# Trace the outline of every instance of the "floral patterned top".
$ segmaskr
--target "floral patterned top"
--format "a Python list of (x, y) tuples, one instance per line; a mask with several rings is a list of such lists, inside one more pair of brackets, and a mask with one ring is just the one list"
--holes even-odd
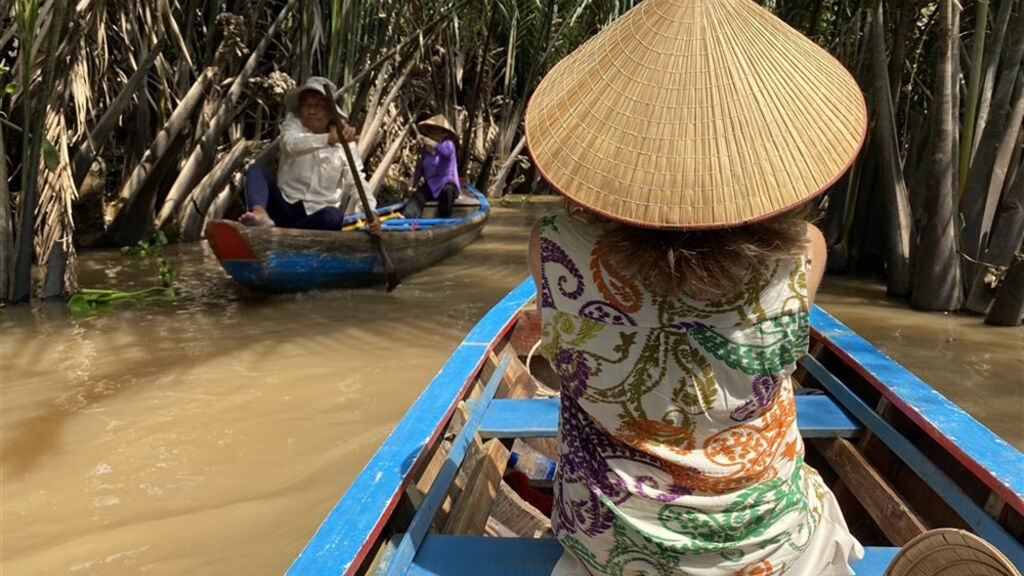
[(562, 389), (559, 435), (560, 465), (556, 476), (553, 527), (558, 538), (594, 575), (643, 574), (713, 576), (788, 574), (852, 574), (847, 562), (863, 555), (860, 545), (850, 536), (834, 499), (816, 472), (803, 464), (804, 446), (797, 428), (792, 375), (797, 360), (807, 351), (809, 334), (805, 258), (775, 261), (753, 274), (740, 294), (714, 301), (660, 297), (614, 268), (603, 248), (605, 225), (585, 223), (560, 211), (543, 217), (540, 239), (541, 258), (540, 301), (544, 329), (542, 350), (560, 377)]

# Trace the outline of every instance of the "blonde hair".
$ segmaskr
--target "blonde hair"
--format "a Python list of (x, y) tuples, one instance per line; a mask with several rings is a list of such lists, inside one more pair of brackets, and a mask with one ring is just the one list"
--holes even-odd
[[(621, 224), (610, 226), (603, 235), (601, 243), (614, 266), (625, 274), (640, 281), (649, 291), (662, 296), (675, 297), (683, 293), (703, 299), (715, 299), (735, 294), (742, 290), (752, 274), (768, 267), (770, 261), (798, 256), (806, 252), (806, 229), (810, 208), (805, 205), (765, 220), (737, 227), (698, 231), (686, 231), (647, 229)], [(575, 217), (592, 221), (601, 220), (585, 209), (569, 206), (566, 212)]]

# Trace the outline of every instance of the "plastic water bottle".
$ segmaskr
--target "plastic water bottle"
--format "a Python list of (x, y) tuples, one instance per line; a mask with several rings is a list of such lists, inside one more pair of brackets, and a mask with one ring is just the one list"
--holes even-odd
[(511, 450), (508, 465), (513, 468), (522, 472), (532, 480), (549, 481), (553, 481), (556, 468), (556, 462), (535, 451), (527, 449), (522, 451)]

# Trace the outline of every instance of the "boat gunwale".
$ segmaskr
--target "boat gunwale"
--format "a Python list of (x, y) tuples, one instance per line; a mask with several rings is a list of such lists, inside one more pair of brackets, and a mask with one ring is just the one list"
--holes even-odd
[[(264, 260), (273, 252), (287, 252), (287, 246), (274, 246), (274, 250), (268, 250), (265, 246), (297, 240), (319, 240), (328, 241), (324, 246), (354, 243), (369, 245), (366, 234), (354, 234), (362, 230), (323, 230), (277, 227), (266, 228), (245, 226), (233, 220), (218, 219), (210, 221), (225, 223), (237, 229), (254, 251), (254, 260)], [(475, 210), (459, 218), (457, 222), (441, 226), (410, 230), (382, 230), (382, 238), (387, 242), (417, 243), (426, 238), (444, 233), (444, 237), (437, 239), (447, 241), (449, 236), (457, 236), (463, 234), (465, 229), (485, 222), (489, 215), (490, 205), (484, 194), (471, 185), (465, 183), (465, 187), (479, 202)], [(363, 212), (346, 216), (344, 224), (348, 225), (359, 220)], [(388, 213), (396, 211), (400, 204), (387, 205)]]
[[(537, 293), (532, 279), (527, 278), (490, 309), (474, 326), (380, 446), (324, 520), (288, 569), (285, 575), (338, 574), (353, 574), (366, 559), (416, 472), (421, 467), (446, 428), (460, 401), (468, 394), (490, 353), (518, 321), (522, 308)], [(452, 395), (442, 413), (438, 410), (422, 414), (431, 409), (429, 402), (448, 381), (456, 377), (463, 379), (456, 394)], [(388, 469), (393, 471), (396, 465), (400, 470), (395, 484), (378, 488), (376, 502), (367, 502), (373, 492), (366, 489), (376, 487)], [(417, 433), (421, 435), (430, 431), (414, 450), (415, 456), (402, 454), (402, 448), (408, 446), (406, 435)], [(354, 538), (352, 526), (359, 518), (377, 516), (370, 527), (362, 528), (358, 539)], [(467, 362), (466, 354), (477, 354), (474, 362)], [(370, 507), (374, 504), (383, 504), (375, 514)]]
[[(395, 427), (329, 514), (288, 570), (286, 576), (317, 574), (352, 574), (359, 569), (376, 543), (404, 492), (442, 434), (459, 403), (469, 392), (490, 352), (515, 325), (525, 304), (537, 294), (533, 279), (528, 277), (500, 301), (475, 325)], [(998, 474), (985, 468), (983, 463), (990, 461), (979, 447), (986, 442), (994, 442), (1011, 451), (1019, 461), (1020, 453), (966, 412), (894, 360), (890, 358), (818, 306), (814, 306), (811, 315), (811, 335), (834, 353), (912, 421), (936, 441), (1006, 503), (1020, 511), (1021, 497), (1012, 483), (1002, 481)], [(449, 369), (455, 364), (463, 364), (458, 374), (462, 381), (456, 394), (452, 395), (441, 418), (435, 421), (427, 439), (415, 448), (416, 458), (405, 457), (401, 472), (382, 507), (374, 514), (366, 494), (359, 491), (360, 484), (373, 475), (379, 481), (381, 464), (387, 464), (386, 459), (398, 456), (407, 440), (398, 436), (403, 427), (427, 415), (416, 413), (421, 402), (437, 393), (437, 388), (456, 375)], [(965, 427), (985, 438), (983, 443), (961, 448), (929, 419), (939, 416), (964, 422)], [(352, 519), (361, 516), (376, 516), (373, 526), (361, 532), (358, 540), (352, 537)], [(466, 369), (466, 359), (459, 356), (468, 352), (478, 354), (471, 370)], [(883, 384), (877, 374), (894, 370), (892, 385)], [(898, 396), (898, 392), (913, 393), (914, 398), (925, 403), (920, 406)], [(345, 511), (346, 505), (351, 509), (348, 516)], [(431, 426), (424, 422), (420, 428)]]
[[(1020, 462), (1023, 454), (941, 393), (820, 307), (814, 306), (811, 319), (811, 334), (875, 389), (898, 410), (949, 453), (988, 488), (1019, 513), (1024, 515), (1024, 479), (1010, 469), (1012, 465)], [(878, 375), (889, 371), (886, 385)], [(963, 438), (962, 444), (955, 442), (956, 437)], [(935, 422), (943, 422), (943, 428), (939, 427)]]

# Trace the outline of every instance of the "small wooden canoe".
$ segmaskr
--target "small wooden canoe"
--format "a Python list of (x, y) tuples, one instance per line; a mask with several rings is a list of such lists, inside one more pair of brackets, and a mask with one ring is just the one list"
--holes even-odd
[[(559, 407), (550, 367), (536, 356), (525, 361), (540, 332), (532, 280), (526, 280), (497, 305), (470, 332), (332, 510), (289, 569), (287, 576), (372, 574), (462, 576), (548, 576), (561, 553), (561, 545), (551, 537), (548, 519), (505, 482), (511, 444), (523, 441), (539, 452), (553, 457)], [(796, 398), (798, 425), (807, 445), (807, 461), (817, 468), (838, 498), (850, 528), (865, 547), (867, 556), (853, 566), (858, 576), (881, 576), (903, 545), (935, 528), (953, 527), (981, 537), (1019, 569), (1023, 564), (1024, 456), (941, 395), (821, 309), (812, 310), (812, 344), (795, 375), (801, 391)], [(997, 574), (1006, 572), (968, 571), (955, 574)]]
[[(293, 292), (324, 288), (341, 288), (371, 286), (382, 282), (382, 262), (368, 235), (359, 229), (357, 223), (363, 214), (346, 217), (346, 229), (342, 231), (322, 231), (279, 228), (251, 228), (229, 220), (213, 220), (206, 225), (205, 236), (218, 260), (231, 277), (248, 289), (264, 292)], [(470, 185), (465, 185), (463, 194), (456, 202), (452, 219), (431, 217), (437, 208), (428, 202), (420, 219), (387, 218), (401, 214), (402, 202), (377, 209), (382, 218), (383, 240), (396, 272), (401, 279), (426, 268), (455, 253), (474, 241), (480, 234), (489, 214), (489, 204), (485, 196)]]

